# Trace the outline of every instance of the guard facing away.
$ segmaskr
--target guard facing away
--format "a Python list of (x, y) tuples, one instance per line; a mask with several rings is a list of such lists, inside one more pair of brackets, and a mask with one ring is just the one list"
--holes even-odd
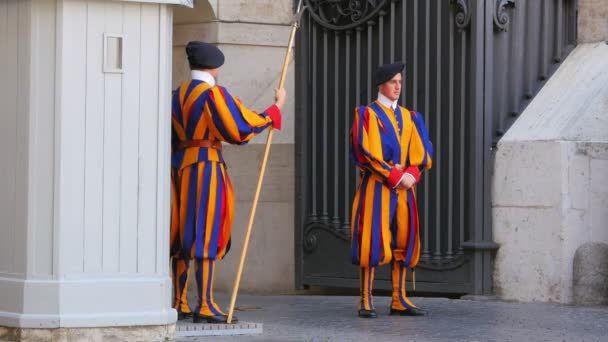
[[(178, 320), (193, 317), (193, 322), (226, 323), (227, 317), (215, 302), (213, 296), (214, 273), (216, 262), (225, 256), (230, 247), (234, 202), (233, 190), (222, 154), (222, 143), (244, 144), (268, 127), (281, 128), (281, 111), (287, 94), (281, 89), (275, 92), (275, 103), (260, 113), (249, 110), (225, 88), (215, 84), (219, 68), (224, 62), (224, 55), (216, 46), (203, 42), (190, 42), (186, 47), (192, 78), (174, 91), (172, 99), (172, 164), (171, 173), (172, 183), (171, 248), (174, 295), (174, 307), (178, 313)], [(191, 260), (194, 261), (198, 301), (193, 311), (186, 298)]]
[(419, 181), (423, 170), (431, 168), (433, 151), (423, 119), (421, 114), (397, 105), (401, 91), (403, 63), (383, 65), (376, 71), (377, 100), (366, 106), (362, 106), (356, 109), (352, 130), (351, 158), (361, 172), (358, 188), (352, 205), (351, 234), (351, 252), (352, 262), (360, 267), (360, 291), (359, 316), (367, 318), (378, 317), (373, 303), (372, 290), (376, 267), (390, 263), (392, 271), (392, 301), (390, 311), (390, 315), (409, 315), (414, 316), (425, 315), (427, 312), (415, 306), (406, 296), (406, 268), (415, 268), (419, 260), (420, 250), (419, 224), (416, 200), (416, 185)]

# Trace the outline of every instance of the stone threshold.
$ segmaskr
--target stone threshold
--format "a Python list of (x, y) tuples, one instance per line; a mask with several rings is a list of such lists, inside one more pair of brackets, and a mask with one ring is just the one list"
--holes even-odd
[(175, 337), (185, 337), (208, 336), (222, 336), (245, 335), (263, 334), (263, 323), (256, 323), (246, 322), (231, 324), (205, 324), (177, 321), (175, 332)]

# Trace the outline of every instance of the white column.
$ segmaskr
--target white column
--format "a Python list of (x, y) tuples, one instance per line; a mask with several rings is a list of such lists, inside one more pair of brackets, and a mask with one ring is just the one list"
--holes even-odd
[[(174, 324), (177, 313), (171, 307), (171, 284), (169, 274), (169, 165), (172, 11), (170, 5), (155, 3), (94, 1), (0, 0), (0, 109), (0, 272), (0, 325), (30, 328), (125, 326)], [(106, 44), (107, 35), (122, 41), (122, 49), (113, 54), (112, 41)]]

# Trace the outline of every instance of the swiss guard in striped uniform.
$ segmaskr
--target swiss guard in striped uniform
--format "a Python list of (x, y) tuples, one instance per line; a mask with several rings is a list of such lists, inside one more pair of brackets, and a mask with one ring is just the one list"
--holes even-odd
[(351, 244), (351, 252), (352, 262), (360, 267), (360, 291), (359, 316), (367, 318), (377, 318), (372, 296), (372, 289), (376, 267), (390, 263), (392, 271), (392, 285), (393, 291), (390, 315), (410, 315), (417, 316), (427, 314), (424, 310), (419, 309), (406, 297), (406, 268), (414, 268), (419, 261), (420, 249), (419, 227), (415, 188), (420, 179), (423, 170), (431, 168), (433, 151), (423, 119), (421, 114), (398, 105), (401, 89), (403, 64), (395, 63), (380, 67), (376, 73), (376, 84), (378, 88), (378, 99), (367, 106), (362, 106), (356, 109), (352, 130), (352, 159), (361, 172), (360, 182), (355, 196), (352, 209)]
[[(174, 305), (180, 320), (192, 317), (194, 322), (225, 323), (228, 317), (214, 301), (213, 294), (214, 272), (217, 260), (221, 260), (229, 250), (231, 239), (231, 227), (233, 219), (234, 195), (222, 154), (222, 143), (245, 144), (256, 135), (271, 126), (280, 130), (281, 120), (281, 110), (286, 96), (284, 90), (277, 90), (274, 104), (261, 113), (254, 112), (244, 106), (239, 99), (231, 95), (226, 88), (216, 85), (217, 70), (224, 62), (224, 55), (216, 46), (202, 42), (189, 42), (186, 48), (192, 79), (183, 84), (172, 93), (172, 192), (171, 239), (172, 270), (174, 293)], [(191, 260), (193, 260), (198, 300), (195, 306), (191, 306), (186, 299)]]

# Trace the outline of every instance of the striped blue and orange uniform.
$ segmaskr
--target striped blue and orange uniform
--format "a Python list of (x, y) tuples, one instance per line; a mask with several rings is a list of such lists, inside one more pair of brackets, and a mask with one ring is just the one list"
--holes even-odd
[(361, 172), (359, 185), (353, 202), (351, 224), (351, 257), (353, 264), (361, 266), (361, 294), (360, 309), (374, 310), (371, 292), (375, 267), (392, 263), (393, 297), (392, 308), (402, 310), (415, 306), (406, 298), (405, 287), (405, 272), (407, 267), (415, 267), (419, 261), (420, 251), (420, 241), (415, 186), (409, 189), (399, 189), (395, 187), (407, 173), (415, 178), (415, 185), (420, 179), (422, 171), (431, 168), (433, 151), (423, 119), (420, 113), (398, 106), (394, 110), (376, 101), (367, 106), (362, 106), (356, 109), (352, 130), (351, 158)]
[(222, 259), (229, 250), (233, 217), (234, 199), (233, 190), (221, 150), (221, 142), (233, 144), (245, 144), (256, 135), (273, 124), (273, 118), (280, 118), (280, 111), (274, 104), (261, 114), (247, 109), (237, 98), (232, 96), (223, 86), (211, 86), (205, 82), (194, 79), (183, 84), (173, 92), (172, 103), (172, 157), (171, 180), (172, 187), (171, 244), (172, 266), (175, 296), (175, 308), (178, 312), (187, 313), (191, 311), (186, 299), (190, 260), (195, 259), (196, 277), (198, 288), (198, 303), (195, 312), (207, 316), (223, 314), (213, 299), (213, 288), (214, 261)]

